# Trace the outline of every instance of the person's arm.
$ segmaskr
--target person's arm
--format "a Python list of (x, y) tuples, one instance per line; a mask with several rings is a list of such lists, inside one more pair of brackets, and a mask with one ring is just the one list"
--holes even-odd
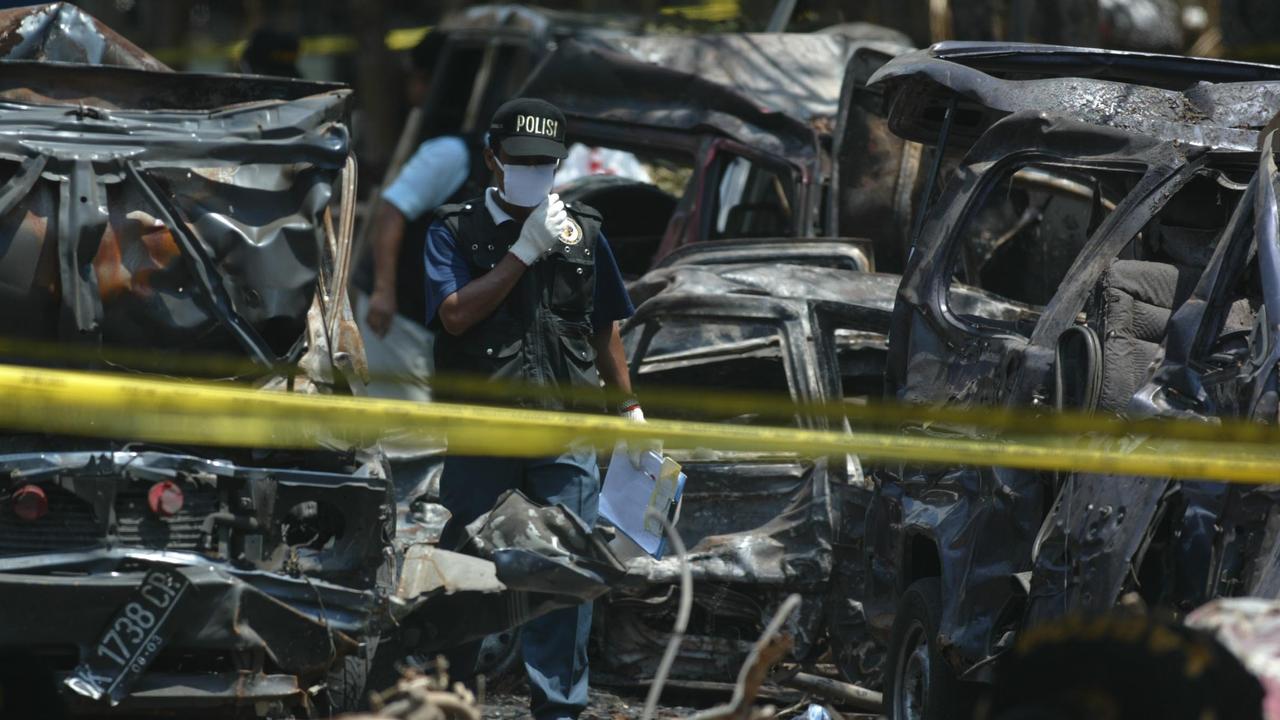
[(468, 151), (462, 139), (446, 136), (424, 141), (404, 166), (395, 180), (384, 192), (376, 214), (372, 247), (374, 266), (374, 283), (366, 319), (372, 331), (379, 336), (385, 335), (397, 310), (397, 268), (406, 225), (442, 203), (464, 183), (470, 167)]
[(633, 394), (628, 368), (617, 322), (611, 322), (604, 328), (599, 329), (593, 334), (591, 342), (596, 352), (596, 365), (609, 397), (625, 398)]
[(528, 267), (509, 252), (498, 263), (493, 269), (478, 278), (472, 280), (445, 298), (436, 312), (445, 331), (453, 335), (461, 335), (494, 312), (514, 287)]
[(396, 288), (398, 260), (407, 218), (390, 202), (382, 202), (377, 210), (372, 248), (374, 267), (374, 281), (366, 319), (371, 330), (380, 337), (386, 334), (397, 309)]
[(553, 193), (531, 212), (522, 225), (520, 236), (494, 268), (479, 277), (460, 284), (458, 289), (445, 297), (436, 312), (445, 331), (453, 335), (460, 335), (493, 313), (514, 287), (527, 268), (539, 260), (556, 242), (560, 228), (566, 218), (565, 204)]

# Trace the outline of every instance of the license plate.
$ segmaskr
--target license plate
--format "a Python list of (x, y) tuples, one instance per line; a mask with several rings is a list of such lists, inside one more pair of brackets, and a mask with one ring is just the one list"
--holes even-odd
[(160, 568), (149, 570), (129, 601), (124, 604), (112, 618), (96, 646), (90, 649), (88, 656), (64, 682), (72, 691), (95, 700), (108, 699), (111, 705), (116, 705), (127, 695), (130, 687), (149, 667), (169, 637), (168, 625), (175, 608), (191, 587), (187, 578), (175, 570)]

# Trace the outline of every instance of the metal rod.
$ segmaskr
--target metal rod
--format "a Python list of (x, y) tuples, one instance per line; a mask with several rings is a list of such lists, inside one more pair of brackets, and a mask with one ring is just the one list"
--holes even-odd
[(692, 578), (685, 547), (678, 533), (663, 513), (656, 512), (651, 508), (646, 511), (646, 517), (660, 521), (679, 561), (681, 576), (681, 593), (676, 621), (665, 651), (648, 691), (641, 720), (651, 720), (655, 717), (656, 707), (668, 675), (677, 655), (689, 622), (692, 606)]
[(784, 32), (794, 12), (798, 0), (778, 0), (765, 31), (768, 32)]
[(800, 672), (782, 684), (790, 687), (820, 696), (830, 701), (850, 706), (860, 711), (881, 712), (883, 705), (882, 693), (866, 689), (859, 686), (831, 678)]

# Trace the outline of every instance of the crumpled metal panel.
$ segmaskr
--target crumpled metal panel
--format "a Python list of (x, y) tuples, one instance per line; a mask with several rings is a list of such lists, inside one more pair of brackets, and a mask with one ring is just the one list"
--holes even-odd
[(1134, 576), (1133, 558), (1150, 538), (1151, 529), (1164, 505), (1162, 501), (1170, 485), (1166, 479), (1091, 475), (1078, 475), (1069, 478), (1046, 522), (1043, 542), (1039, 544), (1032, 576), (1026, 620), (1027, 624), (1034, 625), (1074, 613), (1104, 613), (1114, 608), (1124, 586)]
[(501, 592), (507, 588), (497, 578), (496, 567), (492, 562), (471, 556), (439, 549), (433, 545), (422, 543), (409, 546), (404, 554), (395, 596), (403, 601), (441, 592), (448, 594), (459, 592)]
[[(824, 459), (813, 466), (785, 509), (764, 525), (747, 531), (706, 537), (688, 550), (686, 555), (694, 582), (736, 583), (750, 586), (753, 590), (782, 587), (792, 591), (824, 584), (831, 575), (833, 564), (832, 536), (836, 518)], [(626, 585), (643, 579), (643, 584), (655, 585), (680, 582), (680, 558), (669, 556), (660, 560), (644, 555), (628, 561)], [(733, 497), (724, 500), (732, 506)]]
[[(350, 92), (339, 85), (277, 79), (174, 73), (76, 7), (55, 3), (0, 12), (0, 178), (6, 183), (0, 201), (0, 333), (17, 338), (66, 341), (246, 356), (262, 364), (297, 358), (306, 339), (305, 328), (324, 262), (342, 270), (349, 246), (335, 240), (326, 254), (325, 220), (329, 206), (345, 176), (353, 176), (346, 125)], [(339, 338), (337, 345), (363, 364), (359, 343)], [(335, 306), (327, 315), (341, 317), (344, 309)]]
[[(835, 70), (835, 83), (830, 87), (811, 87), (798, 76), (800, 66), (773, 66), (774, 61), (754, 45), (753, 35), (739, 42), (748, 54), (741, 62), (769, 73), (776, 81), (792, 75), (785, 85), (761, 86), (782, 88), (775, 97), (753, 96), (744, 78), (713, 73), (706, 78), (696, 70), (714, 65), (717, 59), (735, 66), (717, 40), (665, 36), (641, 41), (634, 54), (622, 40), (601, 41), (569, 40), (562, 42), (528, 79), (522, 93), (546, 99), (564, 110), (572, 130), (574, 117), (630, 125), (686, 131), (709, 127), (764, 152), (796, 159), (816, 156), (816, 134), (810, 124), (812, 111), (833, 115), (839, 96), (839, 74), (844, 65), (838, 40), (822, 40)], [(679, 55), (681, 46), (690, 48), (689, 70), (670, 67), (647, 60)], [(800, 89), (795, 97), (788, 97), (785, 88)]]
[(541, 507), (514, 489), (501, 497), (492, 510), (473, 521), (461, 546), (468, 555), (419, 544), (407, 548), (391, 613), (400, 628), (391, 642), (402, 644), (405, 652), (433, 652), (509, 629), (554, 610), (586, 603), (608, 592), (624, 570), (600, 537), (564, 506)]
[(462, 547), (468, 552), (493, 561), (497, 566), (497, 578), (514, 589), (548, 593), (569, 594), (584, 600), (607, 593), (610, 583), (623, 575), (623, 568), (603, 539), (572, 512), (562, 505), (544, 506), (535, 503), (518, 490), (511, 490), (500, 497), (491, 510), (468, 525)]
[(70, 3), (57, 2), (0, 11), (0, 60), (23, 60), (121, 66), (154, 71), (169, 71), (168, 67), (91, 16)]
[(0, 248), (1, 333), (44, 341), (86, 339), (131, 347), (181, 349), (186, 352), (240, 354), (265, 364), (289, 356), (304, 336), (307, 312), (316, 289), (324, 239), (323, 217), (350, 148), (344, 120), (349, 91), (336, 91), (294, 101), (251, 104), (211, 115), (127, 110), (69, 114), (64, 107), (0, 103), (0, 171), (9, 182), (0, 199)]
[(608, 46), (624, 51), (639, 61), (706, 80), (731, 89), (765, 108), (808, 122), (836, 115), (844, 69), (852, 50), (849, 38), (835, 34), (789, 33), (723, 33), (692, 36), (670, 35), (647, 35), (611, 39)]

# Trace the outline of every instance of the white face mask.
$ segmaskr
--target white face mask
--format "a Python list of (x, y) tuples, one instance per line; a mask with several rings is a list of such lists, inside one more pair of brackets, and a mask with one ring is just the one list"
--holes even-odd
[(495, 156), (494, 161), (503, 174), (503, 187), (500, 192), (501, 197), (510, 204), (521, 207), (536, 207), (547, 197), (553, 187), (555, 173), (558, 163), (553, 163), (542, 165), (505, 165)]

